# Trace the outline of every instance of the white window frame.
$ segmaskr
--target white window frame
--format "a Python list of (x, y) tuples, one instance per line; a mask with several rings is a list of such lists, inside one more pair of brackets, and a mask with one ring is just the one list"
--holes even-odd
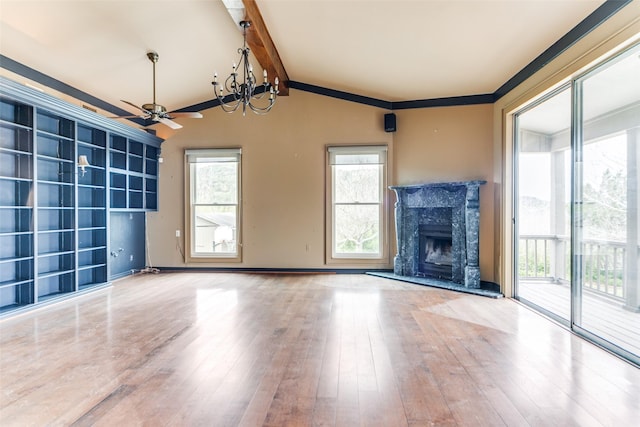
[[(185, 150), (185, 206), (186, 210), (185, 217), (185, 262), (241, 262), (242, 258), (241, 227), (242, 222), (241, 183), (242, 170), (241, 153), (241, 148), (213, 148), (209, 149), (193, 149)], [(207, 206), (236, 206), (236, 221), (235, 228), (236, 248), (235, 252), (195, 252), (195, 213), (194, 192), (195, 188), (194, 181), (196, 177), (193, 171), (195, 164), (209, 161), (214, 162), (218, 161), (237, 162), (237, 190), (236, 203), (208, 203)]]
[[(389, 260), (388, 193), (387, 180), (388, 170), (388, 145), (365, 145), (327, 146), (326, 222), (326, 263), (330, 264), (369, 265), (375, 264), (381, 267), (385, 267)], [(345, 155), (358, 155), (360, 154), (377, 154), (379, 158), (380, 170), (379, 189), (380, 195), (378, 204), (380, 234), (379, 239), (379, 248), (378, 253), (345, 253), (337, 252), (335, 247), (336, 225), (334, 220), (337, 203), (335, 201), (335, 172), (336, 156)]]

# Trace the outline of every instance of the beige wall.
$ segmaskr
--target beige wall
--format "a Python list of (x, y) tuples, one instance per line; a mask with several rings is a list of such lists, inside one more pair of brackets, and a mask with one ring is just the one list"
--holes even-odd
[(494, 241), (493, 168), (492, 123), (493, 107), (489, 104), (478, 105), (404, 110), (396, 111), (398, 129), (394, 137), (395, 176), (394, 181), (398, 184), (415, 184), (425, 182), (438, 182), (482, 179), (488, 182), (480, 188), (480, 258), (481, 280), (494, 281)]
[[(390, 184), (400, 184), (475, 179), (485, 179), (490, 182), (481, 189), (481, 268), (483, 280), (493, 280), (492, 177), (492, 105), (422, 109), (397, 112), (398, 130), (395, 134), (383, 131), (383, 115), (388, 111), (292, 89), (289, 97), (280, 98), (275, 108), (266, 116), (227, 114), (216, 108), (205, 111), (203, 119), (184, 121), (185, 128), (171, 134), (159, 135), (167, 138), (162, 147), (163, 162), (160, 168), (160, 211), (148, 215), (150, 253), (153, 265), (167, 267), (185, 267), (223, 266), (253, 268), (325, 268), (325, 145), (387, 143), (392, 151)], [(185, 264), (176, 245), (175, 230), (181, 230), (182, 237), (178, 240), (184, 251), (184, 148), (225, 147), (243, 147), (243, 260), (241, 264)], [(340, 265), (339, 268), (391, 268), (395, 247), (393, 243), (389, 262), (373, 266), (354, 264)], [(392, 214), (390, 219), (391, 241), (395, 242)], [(390, 203), (396, 202), (390, 191)]]
[[(161, 266), (186, 266), (176, 246), (175, 230), (180, 229), (184, 237), (184, 148), (242, 147), (243, 260), (241, 264), (226, 264), (231, 267), (262, 268), (324, 268), (325, 168), (325, 146), (331, 144), (391, 143), (392, 135), (383, 131), (383, 111), (376, 108), (293, 90), (289, 96), (279, 98), (275, 107), (268, 115), (258, 116), (249, 111), (244, 118), (240, 112), (225, 114), (219, 107), (204, 111), (204, 119), (184, 121), (185, 127), (172, 135), (162, 145), (163, 163), (160, 168), (160, 189), (159, 212), (149, 214), (150, 247), (153, 265)], [(225, 266), (225, 264), (198, 264), (192, 266)], [(372, 267), (390, 267), (388, 263)]]

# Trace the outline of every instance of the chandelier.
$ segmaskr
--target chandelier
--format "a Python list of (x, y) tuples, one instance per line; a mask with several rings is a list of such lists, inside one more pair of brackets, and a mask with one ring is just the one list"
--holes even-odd
[[(248, 21), (241, 21), (240, 25), (243, 29), (243, 36), (244, 42), (243, 47), (238, 49), (240, 56), (238, 64), (233, 63), (233, 72), (222, 82), (218, 82), (218, 77), (216, 72), (214, 75), (214, 79), (212, 83), (215, 95), (219, 102), (221, 107), (225, 112), (232, 113), (242, 106), (243, 117), (245, 115), (247, 107), (257, 114), (265, 114), (269, 112), (274, 105), (278, 91), (278, 87), (279, 81), (277, 76), (273, 86), (268, 81), (266, 68), (263, 73), (263, 80), (262, 84), (258, 85), (256, 77), (253, 72), (253, 68), (249, 61), (249, 56), (250, 50), (247, 46), (246, 41), (246, 36), (247, 28), (252, 24)], [(242, 80), (239, 80), (239, 72), (242, 73)], [(259, 106), (253, 103), (257, 101), (262, 106)]]

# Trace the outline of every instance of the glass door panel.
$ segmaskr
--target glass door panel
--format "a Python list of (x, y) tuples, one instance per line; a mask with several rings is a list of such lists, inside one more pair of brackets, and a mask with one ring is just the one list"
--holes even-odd
[(579, 139), (577, 149), (575, 224), (575, 243), (577, 282), (574, 325), (593, 335), (617, 346), (638, 358), (640, 354), (640, 294), (638, 278), (639, 229), (640, 111), (640, 47), (636, 47), (620, 58), (602, 66), (577, 81), (576, 88), (581, 109), (578, 118)]
[(534, 305), (568, 326), (571, 313), (570, 256), (571, 120), (571, 89), (567, 86), (516, 116), (516, 141), (517, 145), (516, 164), (516, 251), (517, 255), (516, 278), (516, 297), (524, 302)]

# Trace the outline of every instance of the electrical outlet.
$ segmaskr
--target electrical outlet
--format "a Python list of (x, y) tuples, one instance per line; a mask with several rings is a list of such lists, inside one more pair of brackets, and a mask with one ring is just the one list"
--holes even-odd
[(180, 237), (181, 233), (180, 234), (180, 230), (176, 230), (175, 232), (175, 236), (178, 237)]

